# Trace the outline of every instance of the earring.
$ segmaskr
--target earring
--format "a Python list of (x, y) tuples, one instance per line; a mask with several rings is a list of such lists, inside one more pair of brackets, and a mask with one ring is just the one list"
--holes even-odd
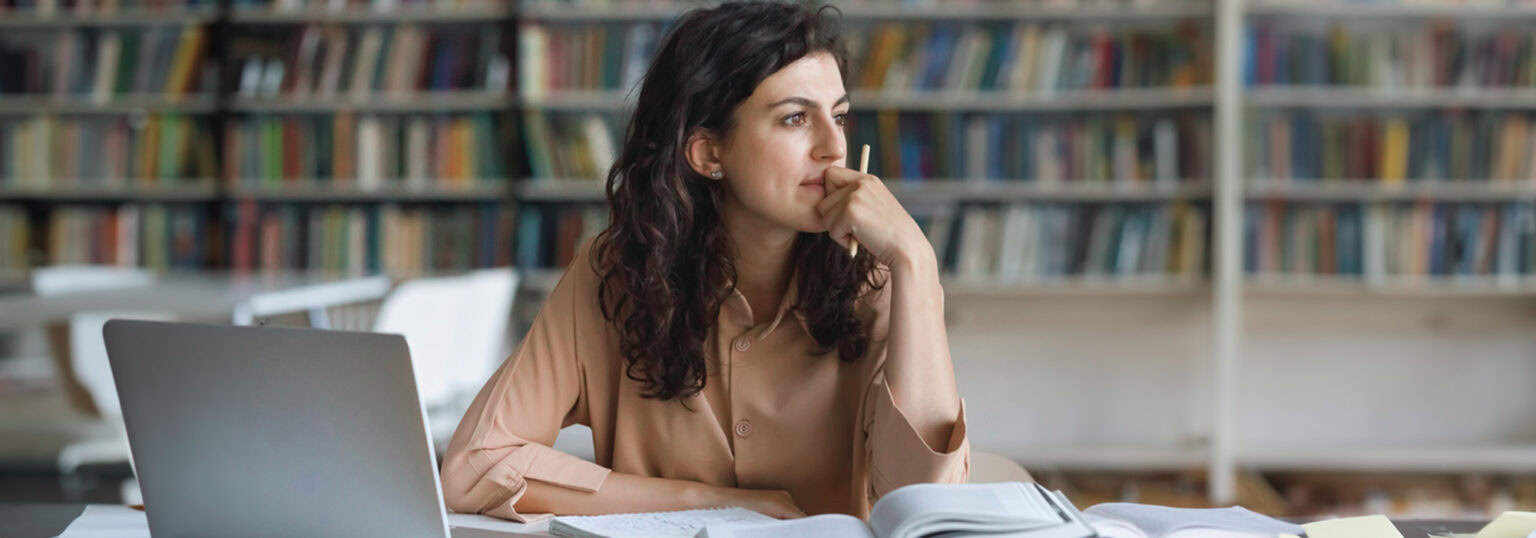
[(723, 172), (720, 170), (714, 170), (709, 173), (709, 177), (717, 180), (723, 178)]

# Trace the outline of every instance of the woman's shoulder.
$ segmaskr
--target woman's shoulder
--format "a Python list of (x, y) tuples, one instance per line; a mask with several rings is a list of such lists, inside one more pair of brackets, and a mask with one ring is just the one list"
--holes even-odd
[(602, 277), (594, 261), (597, 257), (595, 240), (588, 239), (578, 246), (572, 259), (562, 272), (548, 296), (548, 301), (564, 303), (579, 308), (597, 305), (598, 283)]

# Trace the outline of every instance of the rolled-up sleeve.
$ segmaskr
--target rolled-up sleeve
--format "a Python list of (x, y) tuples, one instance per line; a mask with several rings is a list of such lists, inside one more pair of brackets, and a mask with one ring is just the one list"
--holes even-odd
[[(543, 305), (526, 337), (479, 393), (460, 422), (446, 452), (441, 474), (446, 505), (455, 512), (483, 514), (526, 523), (545, 518), (550, 514), (519, 514), (514, 507), (526, 490), (528, 479), (588, 492), (598, 491), (610, 469), (551, 448), (561, 427), (587, 420), (586, 400), (583, 391), (583, 372), (576, 352), (581, 330), (574, 302), (584, 278), (567, 271)], [(581, 268), (586, 264), (572, 263), (572, 267)]]
[(881, 374), (876, 376), (869, 389), (865, 409), (864, 425), (869, 455), (869, 499), (871, 503), (893, 490), (913, 483), (964, 483), (969, 479), (970, 447), (966, 432), (965, 404), (963, 398), (960, 403), (960, 410), (947, 441), (943, 446), (935, 447), (928, 444), (897, 405), (893, 395)]

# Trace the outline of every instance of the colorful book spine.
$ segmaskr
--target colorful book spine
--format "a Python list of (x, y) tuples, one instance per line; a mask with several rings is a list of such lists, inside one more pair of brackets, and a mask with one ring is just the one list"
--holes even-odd
[(1387, 184), (1427, 181), (1536, 182), (1536, 129), (1532, 129), (1533, 114), (1522, 112), (1472, 112), (1456, 110), (1415, 112), (1327, 113), (1305, 110), (1261, 111), (1249, 117), (1245, 150), (1249, 177), (1283, 180), (1367, 180)]

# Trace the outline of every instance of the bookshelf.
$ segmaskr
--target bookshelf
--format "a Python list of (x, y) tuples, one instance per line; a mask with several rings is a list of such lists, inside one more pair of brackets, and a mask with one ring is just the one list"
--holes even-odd
[[(1242, 52), (1245, 60), (1233, 62), (1231, 103), (1234, 126), (1247, 140), (1226, 140), (1218, 155), (1240, 156), (1218, 181), (1217, 190), (1233, 190), (1231, 223), (1224, 265), (1240, 267), (1215, 275), (1251, 322), (1216, 328), (1232, 340), (1216, 358), (1230, 371), (1218, 377), (1217, 409), (1230, 410), (1219, 427), (1216, 460), (1229, 469), (1268, 472), (1338, 472), (1530, 474), (1536, 460), (1524, 432), (1487, 425), (1483, 418), (1511, 413), (1500, 406), (1448, 396), (1494, 380), (1447, 382), (1442, 406), (1414, 405), (1414, 398), (1433, 398), (1435, 381), (1425, 380), (1415, 391), (1384, 387), (1409, 381), (1406, 371), (1437, 372), (1448, 379), (1484, 358), (1448, 350), (1434, 357), (1405, 351), (1396, 361), (1357, 350), (1371, 347), (1336, 335), (1341, 329), (1382, 335), (1418, 333), (1420, 345), (1435, 346), (1458, 332), (1482, 335), (1465, 341), (1500, 341), (1500, 329), (1518, 334), (1529, 320), (1520, 315), (1533, 293), (1525, 215), (1536, 200), (1525, 125), (1536, 103), (1529, 59), (1510, 56), (1526, 49), (1536, 4), (1525, 2), (1340, 2), (1240, 0), (1227, 3), (1241, 16), (1221, 46)], [(1378, 406), (1379, 416), (1318, 412), (1329, 405), (1276, 398), (1266, 385), (1286, 383), (1284, 370), (1340, 373), (1338, 377), (1382, 384), (1377, 395), (1338, 393), (1353, 406)], [(1305, 333), (1339, 349), (1357, 349), (1353, 360), (1324, 369), (1312, 358), (1285, 363), (1270, 346)], [(1266, 419), (1280, 432), (1319, 423), (1320, 440), (1278, 439), (1247, 424)], [(1287, 135), (1303, 131), (1321, 144), (1292, 146)], [(1349, 428), (1378, 432), (1392, 441), (1338, 433)], [(1438, 425), (1441, 437), (1413, 429), (1415, 423)], [(1318, 351), (1305, 344), (1289, 351), (1298, 358)], [(1211, 484), (1214, 492), (1232, 492), (1236, 482)], [(1310, 228), (1319, 240), (1304, 239)]]

